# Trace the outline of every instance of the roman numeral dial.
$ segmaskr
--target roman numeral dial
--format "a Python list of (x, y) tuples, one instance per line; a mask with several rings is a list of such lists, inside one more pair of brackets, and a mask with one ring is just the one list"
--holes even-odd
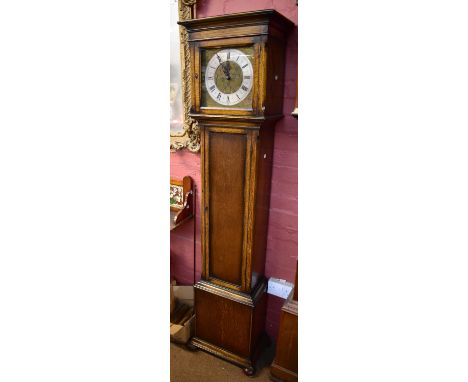
[(254, 73), (251, 55), (242, 50), (233, 48), (225, 48), (227, 49), (215, 50), (212, 54), (207, 55), (207, 59), (204, 63), (204, 85), (203, 90), (206, 94), (205, 97), (209, 97), (215, 105), (221, 105), (229, 107), (234, 107), (239, 104), (251, 94), (254, 82)]

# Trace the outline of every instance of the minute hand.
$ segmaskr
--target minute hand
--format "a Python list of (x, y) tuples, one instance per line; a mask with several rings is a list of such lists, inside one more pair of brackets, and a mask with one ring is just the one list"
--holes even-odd
[(231, 79), (230, 72), (230, 65), (228, 61), (223, 64), (224, 63), (221, 63), (223, 71), (225, 75), (227, 80), (229, 80)]

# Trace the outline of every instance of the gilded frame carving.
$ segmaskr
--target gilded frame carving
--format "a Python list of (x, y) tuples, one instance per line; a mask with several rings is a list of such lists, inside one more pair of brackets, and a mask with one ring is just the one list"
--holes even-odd
[[(196, 121), (189, 117), (189, 113), (191, 105), (191, 83), (190, 60), (190, 56), (188, 44), (188, 36), (185, 28), (179, 26), (180, 44), (180, 59), (182, 82), (181, 80), (183, 116), (183, 131), (179, 133), (175, 133), (171, 131), (170, 138), (170, 147), (171, 151), (176, 151), (185, 148), (193, 152), (198, 152), (200, 149), (200, 130)], [(197, 0), (178, 0), (178, 10), (179, 20), (186, 20), (196, 18), (196, 10)]]

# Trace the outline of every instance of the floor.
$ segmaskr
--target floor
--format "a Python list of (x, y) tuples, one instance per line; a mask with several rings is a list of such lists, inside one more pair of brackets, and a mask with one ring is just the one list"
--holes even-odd
[(200, 350), (194, 351), (188, 350), (183, 346), (172, 343), (170, 345), (170, 368), (171, 382), (252, 382), (271, 382), (269, 375), (269, 367), (274, 357), (274, 344), (266, 349), (259, 361), (257, 368), (258, 370), (254, 377), (248, 377), (243, 373), (242, 369), (232, 364)]

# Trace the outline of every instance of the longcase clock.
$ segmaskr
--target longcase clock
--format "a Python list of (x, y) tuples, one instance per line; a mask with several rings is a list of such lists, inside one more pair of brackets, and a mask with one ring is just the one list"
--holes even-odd
[(273, 9), (182, 21), (178, 23), (187, 29), (191, 61), (191, 117), (198, 121), (201, 131), (202, 215), (202, 278), (195, 286), (196, 327), (192, 345), (243, 367), (246, 374), (251, 375), (255, 372), (255, 361), (261, 349), (266, 309), (266, 282), (264, 272), (271, 180), (274, 128), (276, 121), (282, 116), (285, 52), (285, 45), (288, 32), (294, 24)]

